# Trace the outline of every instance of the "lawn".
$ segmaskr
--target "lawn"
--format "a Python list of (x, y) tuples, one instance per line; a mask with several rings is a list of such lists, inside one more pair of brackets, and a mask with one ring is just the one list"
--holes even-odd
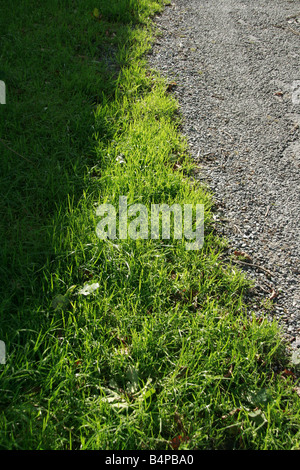
[[(224, 449), (287, 450), (300, 448), (300, 410), (297, 371), (287, 353), (278, 325), (267, 321), (262, 304), (260, 315), (255, 317), (246, 301), (251, 285), (234, 263), (225, 262), (226, 242), (216, 235), (212, 216), (214, 209), (213, 195), (194, 178), (195, 165), (191, 160), (185, 139), (182, 135), (180, 112), (167, 81), (147, 66), (147, 55), (157, 34), (151, 18), (163, 9), (166, 2), (147, 0), (45, 0), (42, 4), (36, 0), (12, 0), (1, 5), (0, 26), (0, 79), (6, 83), (6, 105), (0, 105), (1, 250), (0, 255), (0, 339), (6, 344), (6, 364), (0, 364), (0, 449), (50, 450), (185, 450)], [(140, 204), (150, 210), (152, 204), (204, 205), (204, 244), (199, 250), (187, 250), (185, 240), (176, 238), (172, 230), (170, 239), (98, 238), (96, 230), (99, 220), (97, 209), (102, 203), (118, 207), (120, 197), (125, 195), (129, 205)]]

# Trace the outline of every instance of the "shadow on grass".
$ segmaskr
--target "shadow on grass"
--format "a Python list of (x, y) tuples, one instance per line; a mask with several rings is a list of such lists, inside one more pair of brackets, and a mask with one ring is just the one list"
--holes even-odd
[(139, 16), (138, 2), (130, 0), (97, 1), (97, 12), (94, 0), (65, 2), (49, 0), (41, 3), (36, 0), (26, 1), (14, 0), (1, 6), (0, 31), (0, 79), (6, 83), (6, 105), (0, 105), (0, 172), (1, 194), (0, 204), (1, 218), (0, 231), (1, 241), (0, 264), (0, 313), (2, 334), (3, 338), (14, 329), (30, 327), (30, 317), (37, 328), (37, 316), (32, 314), (32, 306), (39, 304), (38, 299), (43, 297), (43, 266), (51, 260), (54, 254), (52, 220), (61, 215), (62, 224), (71, 199), (75, 206), (82, 195), (88, 170), (96, 161), (94, 135), (95, 131), (103, 142), (113, 137), (111, 129), (104, 116), (95, 129), (94, 109), (104, 100), (113, 100), (118, 72), (123, 64), (119, 61), (118, 52), (130, 39), (134, 25)]

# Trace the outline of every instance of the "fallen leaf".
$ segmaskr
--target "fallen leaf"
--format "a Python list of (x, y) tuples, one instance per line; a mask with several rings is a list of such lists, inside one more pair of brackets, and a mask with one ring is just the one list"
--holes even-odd
[(252, 261), (252, 258), (246, 253), (245, 252), (236, 250), (235, 252), (234, 250), (234, 255), (238, 257), (239, 256), (243, 257), (246, 260)]
[(183, 167), (179, 164), (177, 163), (176, 162), (173, 166), (173, 169), (174, 171), (179, 169)]
[(86, 296), (92, 293), (100, 287), (99, 283), (94, 283), (90, 285), (88, 284), (86, 284), (83, 288), (78, 291), (78, 293)]
[(290, 370), (285, 368), (281, 375), (284, 377), (293, 377), (291, 378), (296, 379), (296, 377), (294, 373)]
[(93, 16), (98, 19), (100, 19), (101, 16), (99, 11), (98, 8), (94, 8), (93, 12)]
[(179, 436), (175, 436), (171, 441), (171, 445), (174, 450), (178, 450), (181, 443), (189, 440), (188, 436), (184, 436), (178, 435)]
[(167, 91), (169, 92), (173, 90), (177, 85), (177, 83), (175, 82), (170, 82), (167, 87)]
[(180, 445), (181, 437), (182, 439), (181, 435), (174, 437), (171, 441), (171, 445), (174, 450), (178, 450), (178, 449)]
[(233, 368), (233, 364), (231, 364), (229, 369), (227, 373), (227, 374), (224, 375), (224, 378), (228, 378), (232, 376)]
[(276, 290), (272, 288), (272, 291), (269, 297), (270, 300), (272, 300), (278, 296), (278, 292), (274, 291)]

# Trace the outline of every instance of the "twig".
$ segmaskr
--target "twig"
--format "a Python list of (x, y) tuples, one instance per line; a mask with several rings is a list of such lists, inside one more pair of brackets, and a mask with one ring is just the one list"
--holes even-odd
[(300, 35), (300, 32), (299, 32), (295, 30), (289, 26), (287, 26), (287, 29), (285, 26), (281, 25), (273, 24), (275, 25), (271, 25), (273, 26), (284, 30), (288, 29), (292, 32), (297, 35)]
[(3, 139), (0, 138), (0, 140), (5, 147), (14, 153), (30, 163), (34, 163), (26, 157), (25, 157), (14, 150), (7, 145), (3, 140)]
[(270, 209), (270, 205), (268, 205), (265, 215), (266, 218), (268, 214)]
[(243, 237), (243, 233), (242, 232), (237, 225), (233, 224), (234, 228), (238, 231), (239, 231), (239, 232)]
[(229, 136), (234, 143), (235, 140), (230, 133), (224, 130), (221, 131), (223, 132)]
[(289, 26), (288, 25), (288, 29), (292, 32), (297, 35), (300, 35), (300, 32), (299, 32), (295, 30)]
[(272, 276), (272, 273), (266, 269), (262, 267), (259, 265), (253, 263), (245, 262), (244, 262), (240, 260), (231, 260), (235, 263), (242, 264), (249, 266), (255, 267), (265, 272), (270, 276)]
[(286, 17), (286, 20), (288, 20), (296, 18), (299, 16), (300, 16), (300, 12), (295, 14), (294, 14), (290, 16)]
[(261, 284), (258, 284), (261, 289), (266, 293), (270, 293), (270, 287), (269, 290), (265, 289)]

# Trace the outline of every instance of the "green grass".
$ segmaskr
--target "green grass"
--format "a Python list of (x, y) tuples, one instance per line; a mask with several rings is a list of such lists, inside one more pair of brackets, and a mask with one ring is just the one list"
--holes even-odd
[[(189, 157), (186, 143), (180, 133), (180, 121), (177, 102), (166, 92), (167, 84), (156, 72), (148, 70), (145, 55), (151, 46), (154, 32), (150, 16), (162, 9), (164, 2), (147, 0), (79, 1), (14, 1), (1, 5), (0, 26), (0, 77), (7, 85), (7, 104), (0, 107), (1, 254), (0, 339), (6, 342), (8, 360), (0, 368), (0, 449), (100, 449), (104, 450), (155, 449), (299, 449), (300, 406), (297, 385), (277, 325), (251, 316), (244, 299), (250, 284), (235, 267), (222, 261), (225, 242), (214, 235), (212, 220), (213, 200), (209, 192), (192, 179), (194, 166)], [(205, 243), (200, 251), (186, 251), (184, 240), (99, 240), (96, 235), (96, 207), (105, 201), (118, 207), (119, 196), (128, 196), (128, 204), (140, 202), (150, 209), (151, 203), (202, 203), (205, 207)], [(87, 284), (100, 284), (92, 294), (85, 296), (79, 290)], [(93, 15), (96, 7), (102, 16)]]

